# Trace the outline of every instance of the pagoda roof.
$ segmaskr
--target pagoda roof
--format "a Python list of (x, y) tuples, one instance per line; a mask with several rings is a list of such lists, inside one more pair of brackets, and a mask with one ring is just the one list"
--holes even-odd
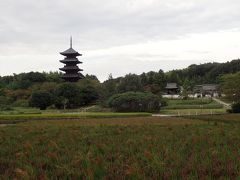
[(84, 76), (80, 73), (75, 73), (73, 74), (65, 74), (64, 73), (63, 78), (81, 78)]
[(60, 60), (60, 62), (65, 63), (70, 63), (70, 62), (78, 64), (83, 63), (76, 58), (65, 58), (64, 60)]
[(80, 54), (71, 47), (65, 51), (61, 52), (60, 53), (60, 54), (65, 56), (72, 55), (78, 56), (82, 56), (82, 54)]
[(63, 71), (73, 70), (84, 71), (77, 66), (65, 66), (62, 68), (59, 69)]

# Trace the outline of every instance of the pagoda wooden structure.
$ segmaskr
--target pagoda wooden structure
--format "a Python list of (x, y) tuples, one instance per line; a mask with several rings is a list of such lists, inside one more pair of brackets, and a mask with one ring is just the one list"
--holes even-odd
[(60, 62), (65, 64), (66, 65), (62, 68), (59, 68), (60, 70), (65, 72), (62, 77), (65, 81), (70, 82), (77, 82), (78, 80), (83, 78), (83, 75), (79, 72), (84, 71), (78, 67), (78, 63), (79, 64), (83, 62), (79, 61), (77, 57), (80, 56), (82, 56), (82, 54), (80, 54), (72, 48), (72, 38), (71, 36), (70, 43), (70, 48), (65, 51), (60, 53), (62, 55), (66, 57), (62, 60), (60, 60)]

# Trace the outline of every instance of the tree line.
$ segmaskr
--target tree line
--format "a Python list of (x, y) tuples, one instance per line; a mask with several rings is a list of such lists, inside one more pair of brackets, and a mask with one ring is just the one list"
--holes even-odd
[[(144, 94), (125, 94), (123, 93), (136, 92), (148, 93), (146, 97), (155, 96), (159, 98), (159, 103), (164, 104), (161, 97), (167, 82), (175, 82), (184, 87), (184, 89), (190, 92), (192, 91), (194, 86), (198, 84), (211, 83), (221, 83), (223, 88), (230, 87), (230, 84), (226, 85), (226, 82), (234, 81), (230, 77), (231, 75), (240, 71), (240, 60), (235, 60), (225, 63), (209, 63), (197, 65), (191, 65), (184, 69), (178, 70), (174, 70), (167, 72), (163, 72), (161, 69), (156, 72), (152, 71), (138, 75), (134, 74), (128, 74), (123, 77), (113, 78), (111, 74), (109, 76), (107, 80), (101, 83), (95, 75), (86, 75), (85, 78), (76, 83), (65, 83), (61, 78), (62, 74), (58, 72), (51, 72), (47, 73), (33, 72), (16, 74), (0, 77), (0, 108), (7, 108), (13, 106), (22, 106), (20, 107), (35, 106), (44, 109), (50, 106), (56, 108), (77, 108), (79, 107), (97, 103), (103, 106), (109, 106), (115, 103), (110, 104), (110, 99), (114, 99), (113, 96), (123, 98), (129, 97), (132, 101), (128, 100), (128, 105), (132, 103), (134, 107), (139, 107), (139, 112), (142, 106), (149, 101), (138, 102), (138, 106), (132, 102), (137, 95), (139, 99), (145, 100), (146, 99)], [(159, 107), (155, 106), (157, 110)], [(121, 96), (118, 94), (124, 94)]]

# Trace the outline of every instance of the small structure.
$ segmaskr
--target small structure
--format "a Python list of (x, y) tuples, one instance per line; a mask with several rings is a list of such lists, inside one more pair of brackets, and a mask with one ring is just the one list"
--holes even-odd
[(166, 87), (165, 88), (167, 94), (170, 95), (175, 95), (179, 93), (180, 91), (180, 89), (178, 85), (176, 84), (178, 83), (167, 83)]
[(201, 85), (196, 85), (194, 88), (195, 97), (207, 97), (205, 96), (214, 97), (219, 97), (220, 95), (219, 90), (219, 86), (216, 84), (205, 84)]
[(59, 68), (60, 70), (65, 72), (65, 73), (62, 77), (65, 81), (72, 82), (77, 82), (78, 80), (83, 78), (83, 75), (79, 72), (84, 70), (78, 68), (77, 64), (83, 63), (78, 60), (77, 56), (82, 56), (82, 54), (80, 54), (72, 48), (72, 38), (71, 36), (70, 43), (70, 48), (65, 51), (60, 53), (61, 55), (65, 56), (64, 60), (60, 60), (60, 62), (65, 64), (66, 65), (62, 68)]

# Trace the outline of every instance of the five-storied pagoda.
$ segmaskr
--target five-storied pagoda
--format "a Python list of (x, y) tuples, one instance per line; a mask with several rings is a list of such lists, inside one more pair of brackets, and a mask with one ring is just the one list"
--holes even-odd
[(77, 82), (78, 80), (83, 78), (83, 75), (79, 72), (84, 70), (78, 68), (77, 64), (83, 63), (78, 60), (77, 56), (82, 56), (82, 54), (80, 54), (72, 48), (72, 38), (71, 36), (70, 43), (70, 48), (65, 51), (60, 53), (61, 55), (65, 56), (64, 60), (60, 60), (60, 62), (65, 64), (66, 65), (62, 68), (59, 68), (60, 70), (65, 72), (62, 77), (65, 81), (72, 82)]

